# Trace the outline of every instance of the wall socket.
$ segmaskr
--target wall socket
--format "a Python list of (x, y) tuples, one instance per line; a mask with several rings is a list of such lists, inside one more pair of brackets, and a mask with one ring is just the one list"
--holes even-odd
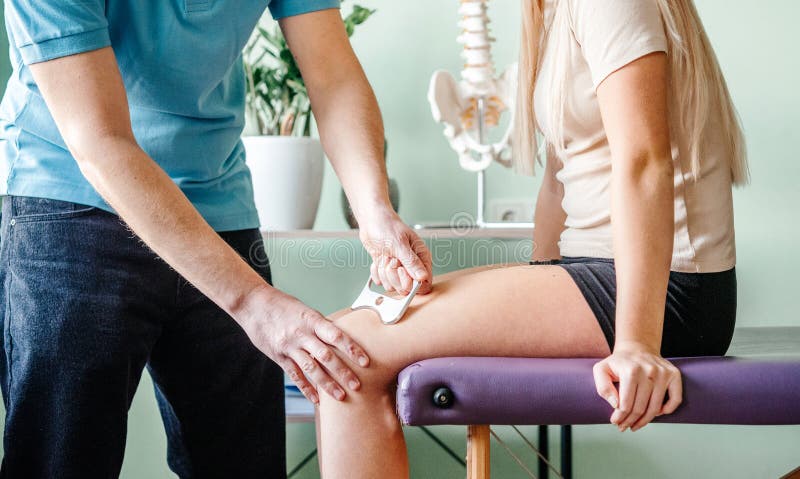
[(492, 199), (488, 201), (487, 221), (492, 222), (533, 222), (534, 202), (530, 199), (519, 199), (501, 198), (499, 199)]

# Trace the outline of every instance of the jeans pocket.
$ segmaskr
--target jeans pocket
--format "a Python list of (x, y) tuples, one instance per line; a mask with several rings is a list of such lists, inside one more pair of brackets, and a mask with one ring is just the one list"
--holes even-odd
[(65, 201), (42, 198), (9, 196), (5, 201), (11, 201), (11, 218), (12, 224), (48, 221), (66, 219), (84, 216), (94, 213), (99, 208)]
[(186, 13), (192, 13), (206, 11), (210, 9), (213, 0), (184, 0), (185, 4), (184, 3)]

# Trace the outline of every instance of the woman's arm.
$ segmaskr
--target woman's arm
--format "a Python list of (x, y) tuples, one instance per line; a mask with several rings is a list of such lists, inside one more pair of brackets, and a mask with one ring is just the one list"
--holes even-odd
[(558, 244), (561, 234), (565, 228), (566, 214), (561, 205), (564, 193), (563, 186), (556, 178), (555, 174), (562, 166), (560, 161), (554, 156), (548, 155), (544, 175), (537, 199), (534, 216), (534, 228), (533, 237), (534, 247), (532, 260), (541, 261), (559, 259), (561, 255)]
[[(638, 59), (609, 76), (597, 89), (604, 127), (610, 144), (612, 156), (612, 177), (611, 194), (614, 252), (617, 275), (616, 339), (613, 355), (596, 365), (595, 376), (599, 392), (613, 404), (617, 393), (611, 381), (619, 381), (619, 406), (610, 420), (622, 429), (629, 427), (635, 430), (650, 422), (656, 415), (672, 412), (681, 401), (681, 382), (678, 370), (660, 356), (664, 312), (673, 246), (674, 226), (673, 196), (674, 192), (668, 105), (668, 62), (665, 53), (654, 53)], [(670, 398), (666, 406), (662, 403), (668, 390)]]

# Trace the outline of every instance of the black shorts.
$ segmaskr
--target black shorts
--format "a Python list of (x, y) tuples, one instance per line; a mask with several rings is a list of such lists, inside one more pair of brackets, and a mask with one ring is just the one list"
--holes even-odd
[[(737, 301), (737, 288), (735, 268), (723, 272), (707, 273), (696, 273), (670, 272), (666, 302), (661, 353), (665, 357), (724, 355), (730, 345), (735, 325)], [(610, 347), (613, 351), (615, 337), (616, 281), (614, 261), (609, 259), (582, 257), (565, 257), (557, 264), (567, 271), (576, 283), (596, 317)]]

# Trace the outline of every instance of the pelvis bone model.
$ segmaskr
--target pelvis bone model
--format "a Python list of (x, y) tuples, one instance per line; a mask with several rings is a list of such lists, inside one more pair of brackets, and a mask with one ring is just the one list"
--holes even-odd
[[(444, 133), (453, 149), (457, 152), (461, 167), (466, 170), (476, 172), (486, 169), (495, 161), (510, 167), (510, 141), (514, 126), (513, 117), (517, 86), (517, 65), (512, 63), (501, 76), (495, 78), (491, 49), (492, 38), (488, 30), (487, 0), (460, 0), (459, 13), (461, 17), (459, 25), (462, 31), (457, 40), (463, 46), (462, 57), (465, 62), (460, 81), (456, 80), (451, 73), (441, 70), (435, 72), (431, 80), (428, 96), (434, 119), (445, 125)], [(489, 129), (498, 126), (500, 116), (505, 111), (509, 111), (511, 119), (501, 139), (495, 143), (487, 143)]]

